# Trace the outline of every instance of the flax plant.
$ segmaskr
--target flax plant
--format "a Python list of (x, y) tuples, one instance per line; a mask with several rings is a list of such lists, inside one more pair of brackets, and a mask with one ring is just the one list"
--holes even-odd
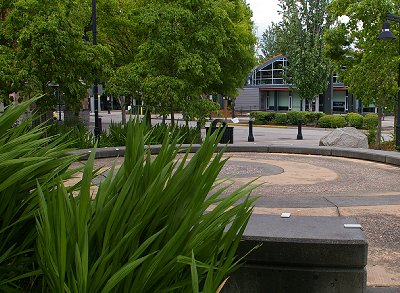
[(145, 123), (129, 122), (127, 143), (124, 162), (118, 170), (112, 169), (95, 194), (91, 194), (92, 173), (94, 158), (94, 151), (86, 164), (79, 195), (73, 195), (64, 187), (61, 178), (57, 182), (57, 188), (51, 188), (52, 184), (41, 184), (39, 195), (40, 199), (40, 212), (37, 217), (38, 240), (37, 245), (38, 260), (44, 275), (45, 292), (153, 292), (216, 292), (226, 278), (238, 265), (235, 252), (252, 211), (253, 200), (248, 197), (253, 188), (250, 183), (227, 195), (223, 195), (228, 187), (222, 184), (216, 184), (218, 176), (227, 159), (223, 158), (223, 151), (217, 152), (218, 132), (206, 137), (201, 147), (193, 156), (179, 146), (180, 139), (166, 134), (159, 154), (153, 157), (145, 143), (150, 134), (146, 134)]
[(35, 216), (38, 208), (38, 197), (36, 189), (37, 183), (44, 184), (50, 188), (55, 177), (66, 179), (74, 173), (67, 169), (73, 161), (77, 160), (76, 156), (67, 155), (68, 143), (63, 142), (66, 137), (45, 137), (46, 128), (42, 125), (32, 128), (32, 119), (28, 118), (21, 123), (17, 123), (19, 117), (27, 110), (31, 103), (38, 101), (39, 97), (16, 106), (9, 106), (0, 117), (0, 292), (12, 292), (32, 287), (32, 280), (41, 273), (38, 267), (34, 253), (34, 247), (36, 240)]

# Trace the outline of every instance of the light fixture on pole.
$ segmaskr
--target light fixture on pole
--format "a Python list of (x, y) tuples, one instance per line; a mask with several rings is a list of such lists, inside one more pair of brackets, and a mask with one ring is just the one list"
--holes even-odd
[[(391, 14), (387, 12), (386, 13), (386, 20), (383, 24), (382, 28), (382, 32), (379, 34), (378, 38), (382, 40), (388, 39), (390, 40), (395, 39), (395, 38), (394, 34), (390, 31), (390, 25), (389, 20), (400, 24), (400, 17)], [(397, 122), (395, 128), (396, 145), (396, 149), (400, 150), (400, 62), (398, 65), (398, 83), (397, 104)], [(399, 57), (400, 55), (400, 39), (399, 37), (398, 51)], [(400, 31), (400, 26), (399, 29)]]
[[(86, 26), (84, 30), (84, 34), (82, 38), (83, 41), (89, 41), (89, 38), (87, 34), (88, 31), (92, 31), (92, 41), (93, 45), (97, 45), (97, 33), (96, 12), (96, 0), (92, 0), (92, 13), (91, 20), (90, 24)], [(101, 131), (99, 120), (98, 109), (98, 80), (96, 76), (95, 77), (93, 87), (94, 106), (95, 120), (95, 124), (94, 133), (97, 138), (100, 135)]]
[(59, 84), (51, 83), (53, 82), (48, 82), (47, 85), (53, 89), (53, 95), (56, 99), (58, 94), (58, 121), (61, 121), (61, 99), (59, 89)]

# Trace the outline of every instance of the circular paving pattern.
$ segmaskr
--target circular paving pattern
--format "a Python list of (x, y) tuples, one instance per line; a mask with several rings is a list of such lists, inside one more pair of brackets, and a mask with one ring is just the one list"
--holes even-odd
[[(230, 158), (220, 173), (220, 177), (228, 177), (232, 185), (227, 191), (237, 188), (253, 179), (258, 179), (253, 183), (260, 184), (251, 194), (260, 198), (256, 202), (255, 213), (278, 214), (282, 212), (290, 212), (295, 215), (338, 216), (347, 216), (356, 217), (357, 221), (362, 224), (369, 244), (368, 268), (368, 286), (400, 286), (400, 253), (399, 249), (400, 221), (400, 168), (398, 167), (379, 163), (345, 158), (284, 154), (258, 153), (227, 153), (226, 156)], [(95, 160), (95, 168), (110, 166), (116, 161), (117, 168), (122, 162), (123, 157)]]
[(234, 177), (235, 185), (239, 185), (253, 178), (260, 177), (255, 183), (263, 183), (256, 191), (257, 194), (263, 196), (295, 196), (299, 197), (310, 196), (320, 197), (323, 196), (364, 196), (400, 194), (400, 168), (385, 164), (360, 160), (332, 157), (296, 155), (288, 154), (253, 153), (229, 153), (230, 161), (240, 165), (244, 163), (260, 165), (267, 164), (270, 169), (273, 165), (283, 169), (282, 173), (273, 175), (260, 172), (260, 168), (255, 169), (254, 176), (241, 177), (228, 172), (230, 170), (223, 170)]
[(284, 173), (284, 169), (280, 166), (264, 162), (253, 161), (245, 160), (242, 161), (235, 158), (231, 158), (231, 159), (227, 161), (223, 169), (220, 174), (220, 177), (243, 178), (250, 178), (262, 176), (269, 176), (276, 175)]

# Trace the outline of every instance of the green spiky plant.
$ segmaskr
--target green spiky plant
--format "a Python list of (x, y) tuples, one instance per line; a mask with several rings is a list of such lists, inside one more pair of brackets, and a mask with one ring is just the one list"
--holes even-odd
[(91, 194), (92, 171), (94, 158), (94, 151), (86, 164), (79, 195), (73, 195), (66, 190), (61, 179), (57, 181), (57, 189), (42, 183), (40, 193), (40, 212), (37, 218), (38, 239), (37, 250), (40, 267), (43, 271), (45, 290), (52, 292), (195, 292), (216, 292), (225, 279), (238, 265), (235, 253), (251, 213), (254, 200), (248, 197), (253, 187), (248, 184), (227, 195), (223, 195), (228, 186), (216, 184), (218, 175), (227, 160), (222, 157), (223, 151), (216, 152), (219, 139), (218, 132), (207, 136), (201, 148), (192, 156), (187, 151), (180, 155), (179, 139), (165, 136), (160, 153), (153, 157), (145, 144), (148, 136), (145, 123), (129, 122), (125, 160), (118, 171), (112, 169), (95, 194)]
[(34, 247), (36, 240), (35, 216), (38, 208), (37, 183), (46, 185), (50, 189), (55, 186), (51, 184), (56, 176), (65, 179), (72, 175), (74, 171), (68, 169), (70, 165), (78, 157), (67, 155), (68, 143), (63, 142), (66, 137), (44, 137), (46, 129), (43, 125), (32, 127), (32, 119), (28, 118), (21, 123), (17, 123), (19, 117), (28, 109), (31, 104), (40, 98), (36, 98), (16, 106), (9, 106), (0, 117), (0, 292), (11, 292), (32, 286), (32, 280), (40, 274), (34, 254)]

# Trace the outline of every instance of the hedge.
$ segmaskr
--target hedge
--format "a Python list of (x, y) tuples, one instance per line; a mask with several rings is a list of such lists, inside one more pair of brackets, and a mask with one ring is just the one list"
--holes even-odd
[(252, 112), (251, 114), (250, 112), (250, 117), (255, 119), (254, 124), (262, 124), (260, 125), (267, 124), (271, 124), (273, 121), (275, 117), (276, 113), (274, 112)]
[(301, 112), (303, 123), (303, 124), (310, 125), (317, 125), (320, 118), (324, 116), (325, 116), (325, 114), (321, 112)]
[(366, 114), (363, 119), (363, 128), (368, 129), (376, 128), (378, 125), (378, 115), (373, 113), (368, 113), (370, 114)]
[(302, 118), (302, 112), (298, 111), (291, 111), (287, 112), (287, 123), (290, 125), (296, 125), (298, 124), (298, 120), (300, 119), (304, 120)]
[(275, 117), (273, 121), (274, 124), (279, 125), (286, 125), (288, 124), (287, 115), (286, 113), (276, 113)]
[(361, 114), (357, 113), (348, 113), (345, 117), (347, 124), (347, 125), (351, 127), (362, 128), (363, 124), (363, 117)]
[(324, 115), (318, 120), (318, 124), (320, 127), (329, 128), (340, 128), (346, 126), (346, 121), (344, 116), (340, 115)]
[(282, 125), (297, 125), (300, 118), (303, 125), (317, 125), (324, 128), (340, 128), (346, 126), (369, 129), (376, 128), (378, 124), (378, 115), (371, 113), (364, 116), (357, 113), (349, 113), (345, 115), (327, 115), (321, 112), (312, 112), (290, 111), (286, 113), (280, 112), (251, 112), (250, 117), (255, 119), (254, 123), (261, 125), (269, 124)]

